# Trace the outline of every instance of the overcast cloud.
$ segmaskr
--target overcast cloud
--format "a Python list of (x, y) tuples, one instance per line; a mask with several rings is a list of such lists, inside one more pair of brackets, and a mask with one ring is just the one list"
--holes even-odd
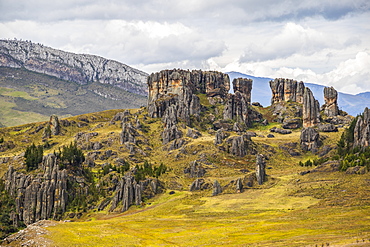
[(295, 0), (278, 1), (274, 0), (245, 1), (237, 0), (180, 0), (176, 1), (160, 0), (109, 0), (105, 1), (91, 0), (64, 0), (60, 1), (38, 0), (0, 0), (0, 38), (14, 38), (36, 42), (55, 48), (73, 52), (94, 54), (119, 61), (149, 73), (165, 69), (178, 68), (228, 71), (236, 71), (262, 77), (282, 77), (333, 86), (340, 91), (350, 93), (357, 93), (370, 90), (370, 2), (366, 0), (305, 1)]

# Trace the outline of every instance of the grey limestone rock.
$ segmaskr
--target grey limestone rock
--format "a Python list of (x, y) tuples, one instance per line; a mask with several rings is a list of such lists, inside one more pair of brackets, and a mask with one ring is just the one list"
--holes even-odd
[(224, 129), (221, 129), (217, 130), (215, 137), (215, 142), (214, 140), (215, 145), (217, 145), (222, 144), (223, 140), (227, 138), (229, 135)]
[(326, 115), (329, 117), (333, 117), (339, 115), (339, 110), (337, 100), (338, 93), (337, 92), (333, 87), (325, 87), (324, 90), (324, 99), (325, 103), (322, 107), (322, 111), (323, 110), (325, 115)]
[(240, 179), (239, 177), (236, 181), (236, 192), (239, 193), (243, 192), (243, 185), (241, 177)]
[(318, 132), (313, 128), (310, 127), (302, 129), (300, 137), (300, 142), (302, 150), (306, 151), (310, 151), (313, 153), (317, 153), (320, 145), (320, 136)]
[(306, 87), (304, 91), (303, 102), (303, 127), (308, 128), (306, 127), (311, 127), (317, 125), (320, 121), (320, 112), (319, 103), (314, 97), (312, 91), (308, 88)]
[(362, 148), (369, 147), (370, 143), (370, 110), (366, 107), (362, 115), (359, 116), (356, 123), (354, 130), (354, 147), (360, 147)]
[(264, 156), (261, 154), (257, 154), (256, 157), (256, 176), (258, 184), (261, 185), (264, 183), (266, 175), (265, 168), (266, 167), (265, 160)]
[(192, 161), (189, 166), (184, 169), (184, 173), (187, 174), (189, 174), (189, 177), (193, 178), (197, 178), (202, 177), (205, 175), (206, 171), (201, 164), (197, 163), (197, 161)]
[(234, 155), (241, 157), (243, 157), (248, 154), (252, 154), (256, 151), (255, 150), (252, 144), (253, 144), (251, 140), (250, 141), (250, 137), (245, 134), (238, 136), (233, 136), (227, 139), (226, 142), (228, 146), (228, 152)]
[(272, 95), (271, 104), (275, 104), (275, 103), (292, 101), (293, 102), (303, 103), (304, 86), (303, 82), (298, 82), (294, 80), (288, 79), (279, 78), (268, 82), (270, 83), (270, 87), (272, 91)]
[(222, 188), (218, 181), (216, 180), (215, 179), (213, 186), (213, 191), (212, 196), (216, 196), (222, 193)]

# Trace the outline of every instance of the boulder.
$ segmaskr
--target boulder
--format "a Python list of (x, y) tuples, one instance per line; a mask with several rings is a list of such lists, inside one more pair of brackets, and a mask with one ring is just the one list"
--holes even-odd
[(218, 181), (216, 180), (215, 179), (213, 186), (213, 191), (212, 196), (214, 196), (218, 195), (222, 193), (222, 188)]
[(297, 129), (302, 127), (302, 120), (299, 118), (286, 118), (283, 120), (282, 127), (282, 128), (287, 129)]
[(228, 149), (227, 147), (227, 149), (230, 154), (235, 155), (241, 157), (243, 157), (248, 154), (253, 154), (255, 151), (253, 144), (249, 137), (245, 134), (244, 134), (240, 136), (233, 136), (229, 138), (226, 141)]
[(217, 131), (215, 137), (215, 139), (214, 144), (217, 145), (222, 144), (223, 140), (227, 138), (229, 135), (224, 129), (220, 129), (218, 130)]
[(321, 123), (317, 126), (320, 133), (321, 132), (338, 132), (338, 128), (336, 126), (332, 124), (327, 124)]
[(240, 193), (243, 192), (243, 185), (241, 177), (240, 179), (239, 177), (236, 181), (236, 193)]
[(190, 163), (189, 167), (187, 167), (184, 169), (184, 173), (187, 174), (189, 174), (189, 177), (194, 178), (198, 177), (196, 178), (203, 177), (205, 175), (206, 171), (201, 164), (200, 164), (195, 161), (194, 161)]
[(194, 129), (190, 129), (190, 127), (187, 132), (187, 135), (186, 136), (191, 138), (196, 139), (202, 136), (202, 134), (198, 131)]
[(306, 151), (310, 151), (313, 153), (317, 153), (318, 151), (319, 146), (321, 145), (319, 137), (320, 137), (319, 133), (313, 128), (310, 127), (302, 129), (300, 137), (300, 141), (302, 150)]
[(278, 128), (276, 127), (274, 127), (270, 129), (270, 132), (273, 132), (281, 134), (291, 134), (292, 132), (291, 130)]

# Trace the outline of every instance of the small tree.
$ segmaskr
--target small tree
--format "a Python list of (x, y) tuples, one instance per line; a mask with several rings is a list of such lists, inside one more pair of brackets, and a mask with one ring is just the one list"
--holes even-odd
[(37, 169), (38, 165), (38, 164), (42, 162), (43, 154), (43, 146), (41, 145), (36, 146), (34, 143), (32, 145), (26, 148), (25, 155), (25, 162), (27, 171), (31, 171)]

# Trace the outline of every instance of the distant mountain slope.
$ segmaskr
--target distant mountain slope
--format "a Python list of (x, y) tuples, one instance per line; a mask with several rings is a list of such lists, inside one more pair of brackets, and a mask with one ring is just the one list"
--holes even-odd
[[(271, 103), (271, 90), (269, 86), (269, 81), (273, 79), (270, 78), (256, 77), (244, 74), (237, 72), (228, 72), (231, 81), (235, 78), (248, 78), (253, 79), (252, 98), (252, 102), (260, 102), (264, 106), (269, 106)], [(345, 111), (351, 115), (355, 116), (363, 112), (365, 107), (370, 107), (370, 92), (362, 93), (354, 95), (338, 92), (338, 100), (339, 108)], [(311, 83), (305, 83), (305, 85), (311, 89), (315, 97), (319, 101), (321, 105), (324, 103), (323, 92), (325, 86), (315, 84)]]
[(61, 79), (75, 82), (82, 85), (94, 82), (98, 82), (104, 84), (109, 84), (135, 94), (146, 96), (147, 92), (146, 79), (148, 75), (144, 72), (138, 70), (116, 61), (106, 59), (98, 56), (82, 54), (76, 54), (55, 49), (39, 44), (26, 41), (10, 40), (0, 40), (0, 66), (19, 68), (23, 67), (31, 71), (47, 74)]
[(113, 109), (139, 108), (141, 106), (145, 106), (147, 101), (146, 97), (136, 94), (128, 92), (120, 88), (107, 84), (103, 84), (95, 82), (82, 85), (77, 83), (59, 79), (55, 77), (39, 73), (29, 71), (24, 68), (20, 69), (4, 67), (0, 67), (0, 126), (11, 126), (24, 124), (28, 123), (48, 120), (51, 114), (55, 114), (61, 117), (76, 115)]

